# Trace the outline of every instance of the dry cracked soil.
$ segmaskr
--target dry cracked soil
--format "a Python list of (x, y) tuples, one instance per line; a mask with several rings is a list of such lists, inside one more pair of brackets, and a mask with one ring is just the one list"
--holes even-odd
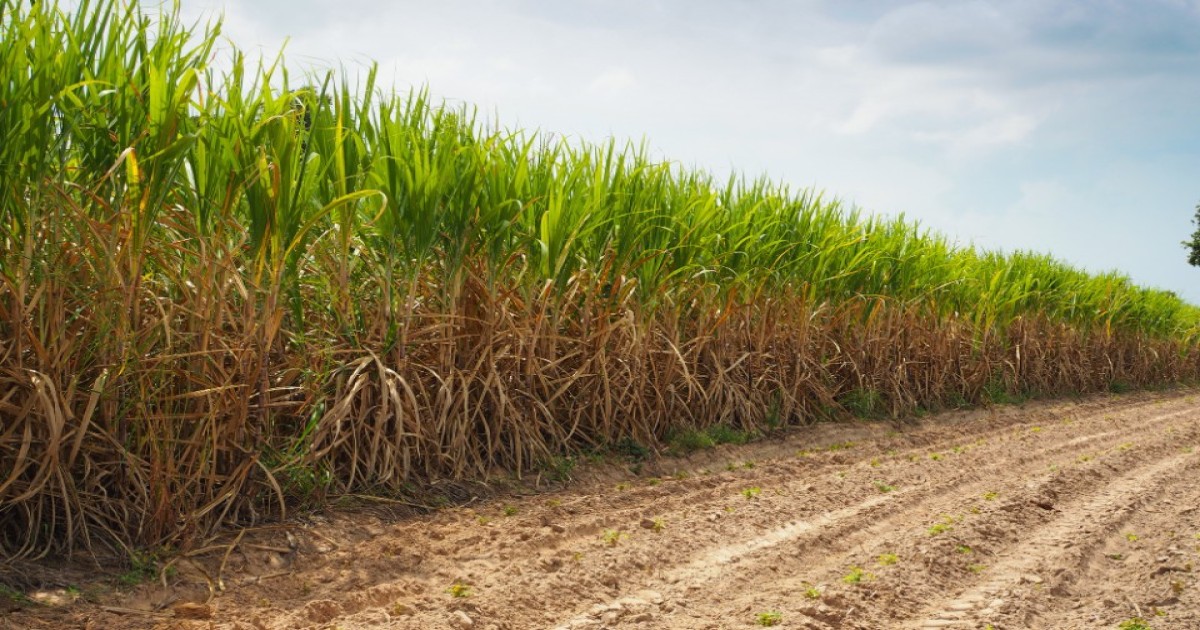
[(0, 628), (434, 629), (783, 628), (1200, 629), (1200, 483), (1200, 398), (1192, 389), (951, 412), (900, 424), (859, 422), (813, 426), (742, 446), (723, 446), (686, 457), (660, 459), (637, 476), (618, 464), (589, 465), (567, 488), (537, 490), (525, 485), (422, 515), (366, 509), (333, 510), (280, 525), (241, 533), (201, 554), (175, 561), (165, 580), (106, 590), (79, 568), (46, 568), (42, 587), (0, 609)]

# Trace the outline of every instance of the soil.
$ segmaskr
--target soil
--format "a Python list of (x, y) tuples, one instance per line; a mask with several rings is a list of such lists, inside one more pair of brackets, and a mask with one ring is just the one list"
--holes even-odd
[(36, 604), (0, 597), (0, 628), (437, 629), (755, 628), (960, 628), (987, 629), (1200, 628), (1200, 483), (1200, 406), (1195, 389), (954, 412), (901, 424), (860, 422), (813, 426), (741, 446), (722, 446), (681, 458), (662, 458), (635, 476), (624, 463), (589, 465), (569, 487), (538, 491), (526, 486), (422, 515), (397, 516), (397, 510), (343, 509), (237, 535), (220, 546), (175, 562), (166, 580), (117, 589), (82, 566), (46, 568), (45, 587), (26, 594)]

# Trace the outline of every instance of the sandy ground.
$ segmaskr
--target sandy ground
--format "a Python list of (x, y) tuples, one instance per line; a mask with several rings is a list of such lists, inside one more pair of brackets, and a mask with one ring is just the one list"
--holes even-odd
[(1200, 629), (1200, 588), (1194, 566), (1200, 559), (1200, 402), (1194, 389), (944, 414), (901, 426), (889, 423), (824, 424), (740, 447), (723, 446), (684, 458), (663, 458), (639, 476), (616, 464), (593, 466), (567, 489), (533, 492), (527, 487), (421, 516), (400, 517), (362, 509), (307, 517), (303, 522), (249, 532), (232, 545), (180, 563), (165, 588), (157, 583), (108, 592), (87, 584), (72, 591), (47, 588), (29, 595), (45, 604), (0, 608), (0, 628), (200, 628), (240, 629), (475, 628), (479, 629), (572, 628), (957, 628)]

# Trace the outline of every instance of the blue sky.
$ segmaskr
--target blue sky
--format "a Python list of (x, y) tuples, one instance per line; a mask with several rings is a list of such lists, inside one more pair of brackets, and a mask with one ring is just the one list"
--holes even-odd
[(1172, 290), (1200, 305), (1200, 269), (1188, 267), (1179, 242), (1190, 234), (1193, 209), (1200, 200), (1200, 0), (1080, 1), (1040, 0), (929, 2), (813, 0), (442, 0), (436, 1), (181, 0), (185, 15), (196, 18), (225, 11), (225, 33), (240, 46), (273, 53), (290, 37), (286, 48), (291, 67), (361, 67), (378, 60), (383, 78), (401, 89), (426, 84), (435, 96), (476, 105), (506, 126), (533, 128), (586, 139), (644, 138), (661, 157), (724, 174), (733, 170), (815, 188), (874, 213), (903, 214), (960, 242), (992, 248), (1037, 250), (1095, 271), (1120, 269), (1140, 283)]

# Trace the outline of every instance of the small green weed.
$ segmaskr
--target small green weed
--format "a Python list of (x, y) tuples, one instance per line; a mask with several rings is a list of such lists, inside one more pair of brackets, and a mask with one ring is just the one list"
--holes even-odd
[(756, 432), (739, 430), (727, 424), (718, 424), (702, 430), (690, 429), (677, 431), (668, 438), (668, 446), (672, 454), (685, 455), (696, 451), (709, 449), (721, 444), (745, 444), (751, 441), (757, 436)]
[(710, 449), (716, 446), (717, 442), (704, 431), (692, 429), (683, 429), (673, 433), (667, 438), (669, 452), (676, 455), (686, 455), (696, 451)]
[(618, 530), (605, 530), (601, 537), (604, 543), (609, 546), (617, 546), (622, 538), (626, 537), (625, 533)]
[(15, 604), (27, 605), (35, 603), (30, 598), (23, 593), (15, 589), (4, 584), (0, 583), (0, 598), (6, 599)]
[(453, 583), (446, 591), (452, 598), (466, 598), (472, 596), (472, 586), (462, 583)]
[(878, 391), (867, 389), (854, 389), (840, 396), (838, 401), (845, 410), (857, 417), (867, 419), (879, 419), (887, 416), (886, 404), (882, 396)]
[(895, 490), (895, 487), (886, 483), (882, 481), (875, 481), (875, 487), (882, 493), (889, 493)]
[(782, 613), (775, 611), (767, 611), (765, 612), (761, 612), (756, 615), (757, 624), (761, 626), (776, 626), (782, 622)]
[(985, 385), (982, 394), (984, 400), (992, 404), (1018, 404), (1025, 401), (1027, 397), (1018, 393), (1011, 393), (1006, 386), (1001, 378), (994, 378)]
[(744, 489), (740, 492), (745, 498), (749, 499), (753, 499), (758, 497), (762, 492), (761, 488), (757, 487), (752, 487)]
[(889, 566), (897, 564), (899, 561), (898, 555), (891, 553), (886, 553), (880, 555), (877, 560), (881, 566)]
[(733, 444), (738, 445), (745, 444), (753, 440), (756, 436), (755, 432), (738, 430), (727, 424), (719, 424), (708, 428), (705, 433), (717, 444)]
[(1134, 387), (1133, 385), (1127, 382), (1119, 380), (1110, 381), (1108, 388), (1111, 394), (1124, 394), (1133, 391)]
[(622, 438), (612, 445), (611, 450), (616, 454), (632, 462), (642, 462), (647, 460), (651, 457), (652, 451), (644, 445), (627, 436)]
[(542, 462), (541, 467), (549, 479), (556, 482), (566, 482), (572, 479), (571, 474), (577, 466), (577, 462), (575, 458), (562, 456), (553, 456)]
[(1146, 620), (1140, 617), (1135, 617), (1121, 622), (1118, 626), (1118, 630), (1153, 630), (1152, 628)]
[(127, 586), (132, 586), (152, 580), (157, 576), (157, 559), (153, 553), (141, 551), (133, 551), (129, 557), (130, 569), (118, 576), (118, 581)]
[(849, 573), (842, 578), (843, 582), (850, 584), (859, 584), (874, 577), (872, 574), (865, 572), (863, 568), (855, 566), (850, 569)]
[(951, 530), (954, 528), (950, 524), (942, 522), (944, 523), (937, 523), (932, 526), (928, 529), (928, 534), (931, 536), (936, 536)]

